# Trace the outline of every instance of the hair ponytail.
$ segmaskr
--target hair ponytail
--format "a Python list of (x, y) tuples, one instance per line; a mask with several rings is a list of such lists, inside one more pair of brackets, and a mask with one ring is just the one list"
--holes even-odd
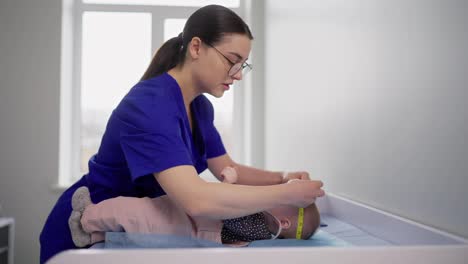
[(173, 68), (177, 65), (183, 60), (182, 51), (183, 42), (182, 33), (177, 37), (171, 38), (162, 45), (158, 50), (152, 60), (149, 66), (140, 80), (146, 80), (159, 75)]
[(146, 80), (158, 76), (184, 62), (188, 43), (192, 40), (193, 37), (198, 37), (208, 44), (213, 45), (222, 39), (224, 34), (235, 33), (246, 35), (249, 39), (253, 39), (250, 29), (244, 21), (233, 11), (225, 7), (217, 5), (208, 5), (197, 10), (190, 16), (185, 25), (183, 32), (179, 36), (168, 40), (161, 46), (153, 58), (148, 68), (140, 80)]

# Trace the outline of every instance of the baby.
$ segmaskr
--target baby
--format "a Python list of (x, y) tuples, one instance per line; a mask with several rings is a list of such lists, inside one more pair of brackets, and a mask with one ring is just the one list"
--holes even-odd
[[(106, 200), (96, 204), (92, 203), (87, 187), (81, 187), (75, 191), (72, 200), (72, 213), (69, 219), (69, 225), (73, 241), (77, 247), (84, 247), (104, 240), (105, 232), (112, 231), (116, 232), (123, 231), (130, 233), (147, 233), (186, 236), (234, 246), (243, 246), (252, 241), (268, 239), (283, 238), (309, 239), (316, 231), (320, 223), (320, 216), (317, 208), (314, 203), (304, 209), (290, 206), (282, 206), (266, 211), (234, 219), (220, 220), (189, 216), (166, 195), (155, 198), (118, 197)], [(227, 167), (222, 172), (223, 182), (235, 184), (237, 180), (237, 174), (235, 168)]]

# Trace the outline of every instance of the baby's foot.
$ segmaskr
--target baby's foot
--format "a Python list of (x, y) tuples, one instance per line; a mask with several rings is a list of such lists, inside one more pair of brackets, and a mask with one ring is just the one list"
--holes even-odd
[(90, 196), (89, 190), (86, 186), (82, 186), (75, 191), (72, 197), (72, 205), (73, 211), (78, 211), (82, 214), (84, 210), (88, 205), (92, 204), (92, 202)]
[(85, 232), (81, 224), (81, 219), (82, 213), (78, 211), (72, 211), (72, 212), (69, 218), (68, 222), (74, 244), (78, 247), (84, 247), (91, 244), (91, 235)]

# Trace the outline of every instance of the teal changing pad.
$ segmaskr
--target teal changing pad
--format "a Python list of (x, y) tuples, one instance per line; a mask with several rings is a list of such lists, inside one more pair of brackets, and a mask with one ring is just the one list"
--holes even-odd
[[(321, 215), (321, 226), (317, 232), (308, 240), (285, 239), (267, 240), (261, 240), (250, 243), (248, 247), (338, 247), (361, 246), (368, 246), (391, 245), (391, 243), (367, 233), (356, 227), (331, 216), (325, 215)], [(122, 232), (107, 232), (105, 242), (93, 245), (92, 248), (192, 248), (215, 247), (227, 247), (211, 241), (200, 240), (187, 237), (183, 237), (171, 235), (143, 234), (128, 233)]]
[[(177, 248), (199, 248), (228, 247), (211, 241), (195, 239), (189, 237), (185, 237), (170, 235), (142, 234), (119, 232), (107, 232), (105, 242), (101, 245), (96, 245), (92, 248)], [(336, 237), (321, 230), (318, 230), (314, 236), (308, 240), (285, 239), (267, 240), (263, 240), (255, 241), (249, 244), (248, 247), (309, 247), (330, 246), (339, 247), (350, 246), (350, 244)]]
[[(371, 245), (389, 245), (389, 243), (363, 231), (354, 226), (327, 215), (321, 215), (321, 226), (317, 232), (308, 240), (285, 239), (267, 240), (261, 240), (250, 243), (248, 247), (341, 247)], [(93, 248), (192, 248), (215, 247), (227, 247), (211, 241), (200, 240), (187, 237), (183, 237), (171, 235), (143, 234), (128, 233), (122, 232), (107, 232), (105, 242), (94, 245)]]

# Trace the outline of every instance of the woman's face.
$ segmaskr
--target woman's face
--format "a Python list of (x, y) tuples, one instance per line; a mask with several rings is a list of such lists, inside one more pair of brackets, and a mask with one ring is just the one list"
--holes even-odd
[(228, 34), (223, 37), (221, 41), (212, 46), (207, 44), (208, 43), (201, 42), (198, 59), (194, 63), (193, 72), (194, 80), (201, 93), (208, 93), (216, 97), (222, 97), (225, 91), (229, 90), (234, 81), (242, 79), (242, 69), (233, 75), (230, 75), (229, 72), (233, 64), (244, 63), (247, 59), (251, 49), (251, 41), (247, 36), (239, 34)]

